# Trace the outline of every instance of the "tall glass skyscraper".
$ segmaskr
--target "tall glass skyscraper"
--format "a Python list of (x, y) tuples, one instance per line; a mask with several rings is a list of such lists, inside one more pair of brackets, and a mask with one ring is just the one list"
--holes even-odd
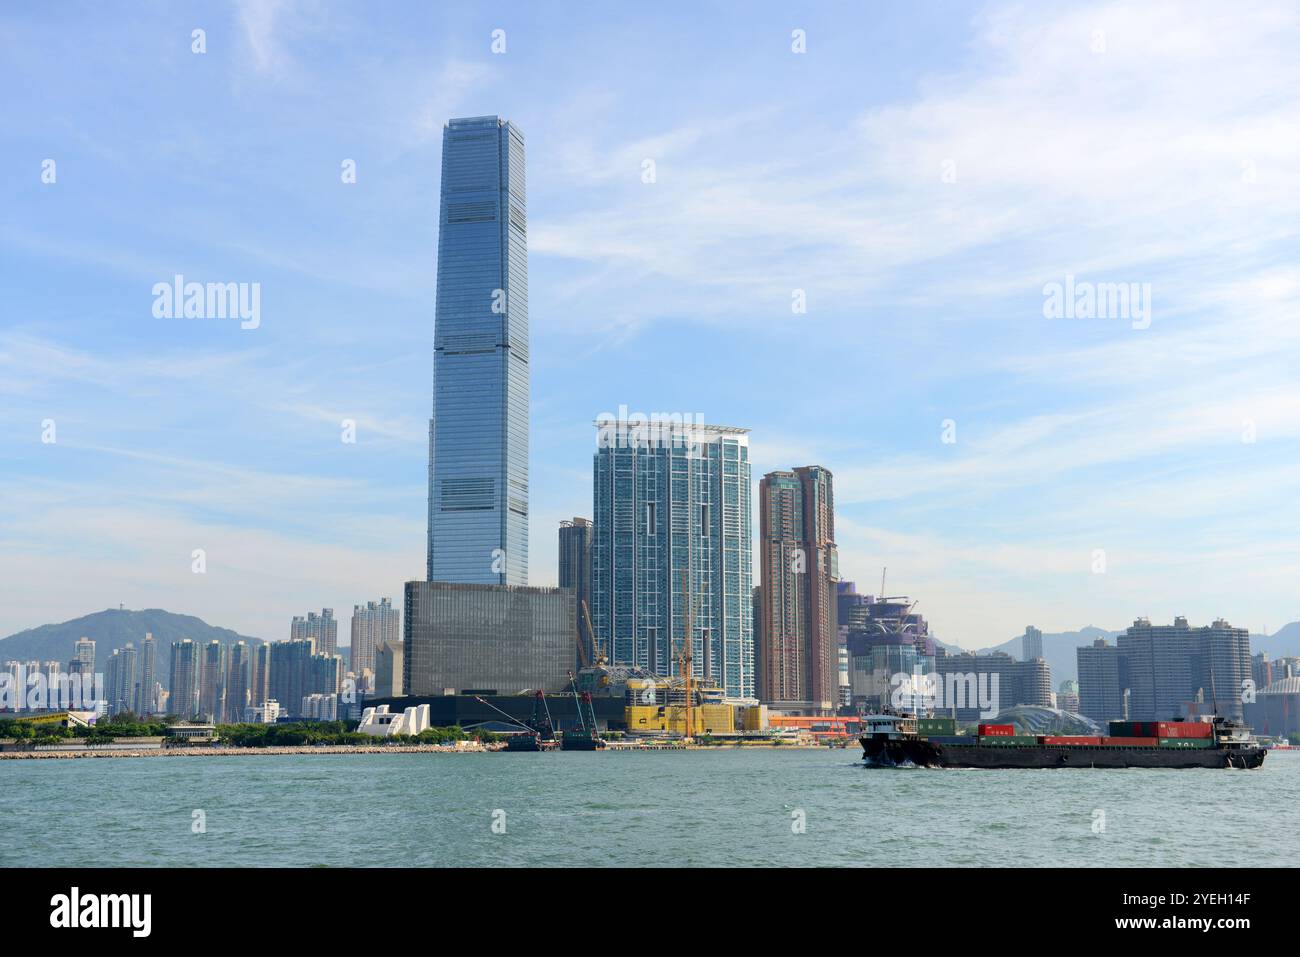
[(433, 581), (474, 584), (526, 585), (528, 564), (528, 426), (529, 402), (525, 150), (523, 134), (510, 122), (491, 116), (450, 120), (444, 127), (434, 343), (433, 412), (430, 424), (427, 579)]
[[(752, 583), (751, 470), (746, 429), (693, 425), (689, 441), (601, 441), (594, 457), (594, 528), (592, 540), (592, 619), (597, 638), (615, 664), (635, 665), (664, 676), (678, 674), (687, 614), (691, 619), (693, 675), (720, 685), (730, 697), (755, 698)], [(683, 592), (683, 571), (687, 572), (687, 594)]]

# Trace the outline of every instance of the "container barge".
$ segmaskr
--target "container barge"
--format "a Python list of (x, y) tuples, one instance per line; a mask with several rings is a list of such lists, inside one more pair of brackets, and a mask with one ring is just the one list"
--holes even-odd
[(877, 713), (864, 717), (864, 732), (860, 738), (867, 765), (994, 769), (1079, 767), (1090, 768), (1259, 768), (1267, 752), (1241, 723), (1219, 716), (1204, 722), (1111, 721), (1107, 736), (1064, 736), (1018, 735), (1010, 724), (979, 724), (975, 735), (957, 733), (955, 719)]

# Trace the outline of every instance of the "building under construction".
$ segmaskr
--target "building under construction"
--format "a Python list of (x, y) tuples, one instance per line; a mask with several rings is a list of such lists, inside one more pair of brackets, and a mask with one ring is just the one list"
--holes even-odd
[(915, 609), (917, 602), (904, 597), (885, 597), (883, 575), (881, 595), (859, 594), (852, 582), (838, 583), (838, 618), (842, 641), (846, 644), (850, 671), (849, 675), (853, 707), (860, 711), (877, 711), (891, 704), (892, 676), (896, 674), (933, 673), (936, 659), (944, 651), (929, 635), (927, 622)]

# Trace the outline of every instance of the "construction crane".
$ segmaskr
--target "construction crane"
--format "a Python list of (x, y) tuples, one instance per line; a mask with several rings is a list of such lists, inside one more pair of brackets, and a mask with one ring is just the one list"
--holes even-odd
[(587, 751), (604, 749), (607, 745), (600, 736), (591, 694), (587, 692), (578, 693), (575, 675), (571, 670), (568, 674), (581, 729), (571, 729), (564, 732), (561, 742), (561, 749)]
[[(579, 661), (582, 668), (589, 668), (591, 664), (591, 660), (586, 646), (579, 631), (575, 630), (574, 634), (577, 647)], [(584, 601), (583, 606), (584, 613), (586, 607)]]
[(692, 716), (693, 694), (692, 682), (693, 672), (691, 609), (687, 572), (683, 568), (682, 577), (684, 632), (683, 648), (680, 658), (685, 694), (685, 740), (689, 742), (692, 738)]
[[(602, 666), (607, 663), (607, 658), (599, 646), (595, 635), (586, 601), (582, 599), (581, 607), (589, 638), (591, 653), (595, 659), (595, 663)], [(586, 649), (582, 649), (582, 655), (585, 667), (589, 667), (591, 662), (587, 654)]]

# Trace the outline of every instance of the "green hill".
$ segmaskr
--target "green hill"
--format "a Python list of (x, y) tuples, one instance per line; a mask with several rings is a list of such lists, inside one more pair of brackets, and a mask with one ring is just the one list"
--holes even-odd
[(188, 637), (199, 644), (217, 640), (226, 645), (241, 640), (254, 644), (262, 643), (263, 639), (239, 634), (229, 629), (213, 626), (194, 616), (176, 614), (160, 609), (129, 610), (108, 609), (57, 624), (49, 624), (17, 633), (0, 640), (0, 660), (59, 660), (65, 667), (73, 654), (75, 641), (83, 637), (96, 641), (96, 671), (103, 671), (104, 664), (114, 649), (120, 649), (129, 641), (139, 649), (146, 633), (152, 633), (157, 644), (157, 679), (167, 687), (171, 643)]

